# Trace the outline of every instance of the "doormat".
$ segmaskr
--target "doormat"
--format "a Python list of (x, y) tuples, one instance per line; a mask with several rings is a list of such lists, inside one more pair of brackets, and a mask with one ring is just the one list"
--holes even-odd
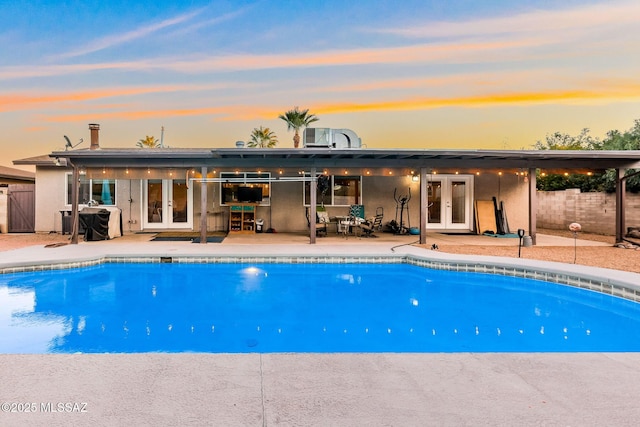
[[(158, 232), (154, 238), (150, 241), (190, 241), (195, 243), (200, 241), (200, 232), (184, 231), (168, 231), (166, 232)], [(215, 243), (219, 243), (223, 241), (227, 234), (225, 233), (214, 232), (216, 233), (207, 233), (207, 242)]]
[[(217, 236), (208, 236), (206, 241), (208, 242), (206, 243), (220, 243), (224, 240), (224, 236), (221, 237)], [(192, 243), (200, 243), (201, 241), (200, 237), (198, 237), (194, 239), (193, 238)]]
[(493, 233), (486, 232), (482, 234), (485, 236), (499, 238), (517, 238), (519, 237), (518, 234), (514, 233), (497, 234)]

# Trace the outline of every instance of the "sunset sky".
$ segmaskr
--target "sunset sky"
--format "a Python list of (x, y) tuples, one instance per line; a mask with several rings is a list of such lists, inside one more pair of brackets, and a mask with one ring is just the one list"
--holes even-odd
[(607, 1), (493, 0), (263, 1), (23, 1), (7, 0), (0, 2), (0, 165), (13, 167), (11, 161), (64, 149), (64, 134), (74, 142), (85, 140), (78, 148), (89, 148), (89, 123), (101, 124), (100, 142), (103, 147), (132, 147), (148, 134), (159, 139), (164, 125), (164, 144), (173, 147), (234, 147), (237, 140), (248, 140), (252, 129), (265, 125), (277, 134), (280, 148), (293, 147), (292, 136), (278, 115), (295, 106), (307, 108), (321, 119), (312, 126), (353, 129), (367, 148), (528, 149), (554, 131), (576, 134), (585, 127), (601, 139), (609, 129), (628, 130), (640, 116), (640, 2), (636, 0)]

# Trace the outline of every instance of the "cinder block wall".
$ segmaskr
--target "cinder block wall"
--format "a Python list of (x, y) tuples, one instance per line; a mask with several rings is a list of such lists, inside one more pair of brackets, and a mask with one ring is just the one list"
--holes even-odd
[[(615, 235), (615, 194), (595, 192), (581, 193), (579, 189), (567, 189), (569, 190), (548, 192), (538, 191), (537, 226), (541, 228), (558, 229), (568, 229), (569, 224), (576, 222), (582, 225), (582, 231), (600, 234)], [(640, 194), (626, 193), (626, 227), (640, 227)]]

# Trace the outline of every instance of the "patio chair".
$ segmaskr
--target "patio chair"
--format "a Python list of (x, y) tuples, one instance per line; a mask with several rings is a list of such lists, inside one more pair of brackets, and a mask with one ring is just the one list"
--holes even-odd
[(368, 237), (379, 237), (374, 234), (375, 231), (380, 229), (382, 224), (383, 216), (381, 212), (374, 217), (370, 218), (363, 222), (358, 225), (362, 232), (361, 236)]
[[(318, 214), (318, 212), (316, 212), (316, 222), (315, 220), (316, 228), (316, 236), (318, 236), (322, 235), (327, 236), (327, 222), (324, 221)], [(309, 208), (306, 208), (306, 217), (309, 229), (310, 227), (311, 229), (311, 225)]]

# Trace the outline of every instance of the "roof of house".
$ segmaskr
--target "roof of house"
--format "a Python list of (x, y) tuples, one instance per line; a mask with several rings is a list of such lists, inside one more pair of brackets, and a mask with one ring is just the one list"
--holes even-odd
[(22, 159), (13, 160), (13, 165), (24, 165), (47, 166), (54, 166), (55, 162), (54, 158), (47, 154), (43, 155), (32, 157)]
[[(519, 169), (538, 168), (543, 169), (598, 170), (612, 168), (640, 168), (640, 151), (580, 151), (558, 150), (462, 150), (356, 149), (306, 148), (295, 149), (270, 148), (163, 148), (151, 149), (129, 148), (101, 148), (96, 150), (87, 149), (53, 152), (47, 164), (52, 165), (52, 157), (67, 158), (74, 164), (90, 167), (235, 167), (271, 167), (302, 168), (315, 167), (320, 168), (343, 167), (392, 168), (402, 167), (439, 169), (446, 168), (487, 169)], [(39, 164), (22, 160), (15, 164)], [(42, 161), (41, 157), (36, 157), (34, 161)]]
[(33, 172), (2, 166), (0, 166), (0, 180), (22, 181), (25, 182), (35, 182), (35, 173)]
[(582, 172), (602, 170), (611, 168), (622, 169), (640, 168), (640, 150), (616, 151), (582, 150), (578, 151), (562, 150), (458, 150), (370, 149), (290, 148), (157, 148), (153, 149), (135, 148), (100, 148), (95, 150), (87, 149), (56, 151), (49, 154), (13, 161), (18, 165), (33, 165), (44, 167), (75, 165), (91, 168), (119, 167), (136, 168), (193, 168), (204, 167), (224, 169), (243, 168), (276, 168), (306, 170), (313, 167), (324, 170), (342, 168), (372, 168), (372, 174), (383, 174), (383, 170), (403, 168), (414, 170), (425, 168), (430, 172), (460, 171), (461, 173), (473, 171), (518, 171), (535, 168), (551, 172), (569, 171)]

